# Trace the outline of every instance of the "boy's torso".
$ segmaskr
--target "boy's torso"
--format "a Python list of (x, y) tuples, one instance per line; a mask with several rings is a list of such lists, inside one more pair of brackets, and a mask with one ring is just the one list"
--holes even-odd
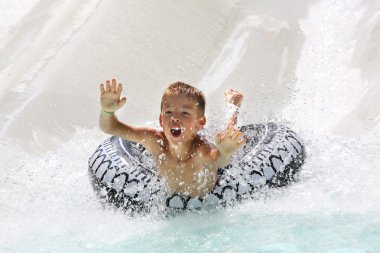
[(217, 168), (215, 164), (215, 160), (212, 158), (211, 153), (214, 147), (205, 141), (202, 141), (189, 156), (185, 161), (178, 161), (178, 158), (174, 157), (165, 148), (157, 164), (158, 164), (159, 174), (164, 178), (166, 183), (170, 190), (176, 193), (187, 195), (194, 197), (196, 196), (201, 197), (205, 195), (213, 189), (218, 178), (217, 172)]

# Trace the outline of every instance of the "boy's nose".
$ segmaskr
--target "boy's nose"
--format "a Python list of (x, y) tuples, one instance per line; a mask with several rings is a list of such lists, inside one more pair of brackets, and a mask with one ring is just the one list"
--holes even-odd
[(177, 123), (181, 122), (179, 121), (181, 120), (175, 117), (172, 117), (172, 122)]

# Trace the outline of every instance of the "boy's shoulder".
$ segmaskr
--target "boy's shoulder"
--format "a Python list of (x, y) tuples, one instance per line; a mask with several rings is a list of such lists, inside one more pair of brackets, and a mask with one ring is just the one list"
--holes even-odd
[(211, 155), (217, 151), (217, 150), (216, 146), (212, 142), (205, 138), (200, 138), (199, 142), (197, 144), (197, 153), (203, 156), (213, 156)]

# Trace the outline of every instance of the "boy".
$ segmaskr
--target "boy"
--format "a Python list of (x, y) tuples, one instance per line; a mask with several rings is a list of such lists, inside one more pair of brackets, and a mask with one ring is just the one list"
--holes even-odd
[[(127, 140), (140, 143), (152, 154), (156, 161), (159, 175), (164, 179), (169, 190), (176, 193), (193, 197), (203, 197), (212, 190), (218, 179), (217, 169), (227, 166), (230, 162), (233, 154), (246, 142), (242, 132), (235, 129), (237, 117), (236, 111), (229, 121), (227, 128), (223, 133), (218, 133), (214, 144), (199, 135), (198, 131), (202, 129), (206, 122), (205, 113), (205, 98), (201, 91), (191, 86), (181, 82), (177, 82), (169, 86), (165, 91), (162, 98), (159, 120), (162, 130), (143, 127), (134, 127), (119, 122), (114, 113), (126, 103), (126, 98), (121, 98), (122, 84), (117, 84), (114, 78), (111, 82), (106, 80), (106, 85), (100, 83), (101, 99), (100, 127), (105, 133), (117, 136)], [(240, 93), (231, 89), (225, 93), (226, 101), (240, 107), (243, 97)]]

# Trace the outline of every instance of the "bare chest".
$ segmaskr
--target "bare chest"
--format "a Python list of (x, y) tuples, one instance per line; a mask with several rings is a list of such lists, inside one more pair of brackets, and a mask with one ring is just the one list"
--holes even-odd
[(184, 162), (180, 162), (169, 158), (159, 160), (159, 171), (160, 175), (164, 178), (170, 190), (177, 193), (193, 196), (203, 196), (212, 190), (217, 180), (217, 169), (211, 159), (207, 159), (200, 157), (196, 156)]

